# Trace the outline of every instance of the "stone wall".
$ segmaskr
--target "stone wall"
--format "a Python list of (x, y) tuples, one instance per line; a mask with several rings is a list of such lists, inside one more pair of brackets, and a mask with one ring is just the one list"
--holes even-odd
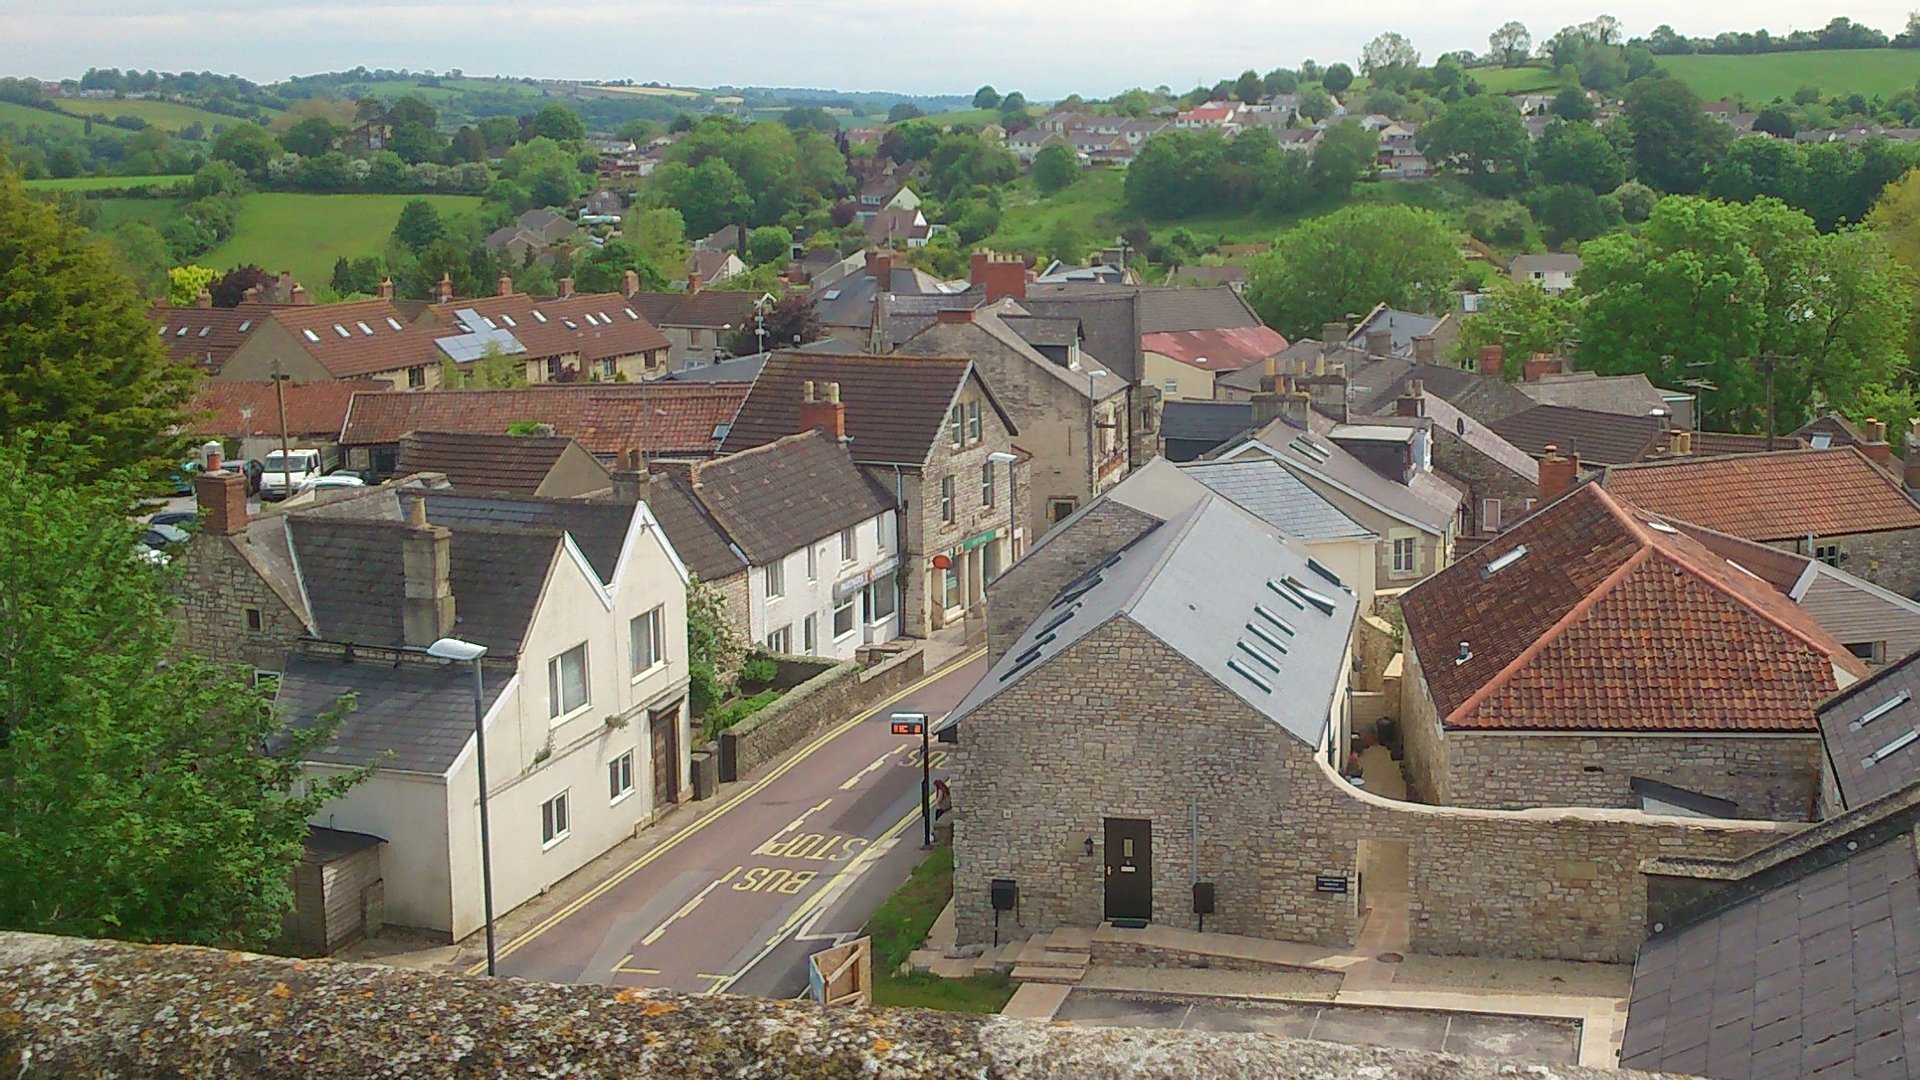
[(1519, 809), (1541, 806), (1637, 807), (1640, 801), (1629, 785), (1634, 776), (1738, 803), (1737, 817), (1784, 821), (1808, 821), (1814, 814), (1822, 755), (1819, 736), (1719, 736), (1547, 735), (1449, 730), (1446, 735), (1452, 804), (1490, 809)]
[(455, 976), (363, 964), (306, 962), (185, 946), (146, 946), (7, 932), (0, 934), (0, 1058), (9, 1075), (246, 1077), (256, 1080), (406, 1076), (426, 1080), (479, 1075), (572, 1077), (587, 1080), (645, 1077), (815, 1078), (819, 1080), (965, 1076), (1025, 1080), (1060, 1077), (1198, 1078), (1366, 1076), (1375, 1080), (1483, 1080), (1524, 1075), (1534, 1080), (1635, 1080), (1646, 1075), (1555, 1065), (1529, 1065), (1248, 1034), (1058, 1026), (1002, 1017), (911, 1009), (821, 1008), (789, 1001)]
[(736, 777), (742, 777), (835, 724), (876, 705), (916, 682), (924, 673), (924, 652), (916, 646), (863, 671), (855, 661), (842, 662), (787, 692), (781, 698), (721, 734), (723, 744), (732, 742)]
[(737, 573), (710, 583), (721, 595), (723, 616), (729, 625), (750, 643), (755, 641), (751, 626), (749, 582), (749, 574), (745, 569)]
[[(971, 381), (960, 397), (981, 401), (982, 439), (968, 447), (954, 448), (944, 425), (935, 439), (925, 468), (918, 476), (904, 475), (908, 505), (903, 513), (907, 556), (903, 561), (905, 586), (902, 599), (902, 634), (923, 638), (935, 627), (935, 599), (930, 595), (931, 557), (946, 552), (970, 537), (997, 529), (1004, 536), (1012, 514), (1031, 504), (1028, 498), (1016, 496), (1015, 507), (1007, 506), (1006, 468), (997, 468), (994, 504), (988, 507), (982, 498), (981, 469), (992, 452), (1013, 452), (1013, 435)], [(955, 520), (949, 523), (941, 517), (941, 480), (949, 475), (954, 478)], [(871, 469), (870, 473), (889, 491), (893, 490), (891, 470)], [(1015, 465), (1015, 484), (1030, 488), (1025, 469)], [(1035, 539), (1029, 532), (1025, 540), (1030, 546)]]
[(1292, 738), (1176, 653), (1125, 619), (1115, 618), (1008, 688), (963, 720), (954, 782), (957, 928), (961, 944), (988, 942), (994, 930), (987, 885), (994, 878), (1013, 878), (1019, 886), (1018, 928), (1028, 932), (1104, 921), (1104, 819), (1135, 818), (1152, 822), (1153, 919), (1158, 924), (1197, 929), (1191, 906), (1192, 869), (1216, 887), (1216, 912), (1206, 920), (1209, 931), (1328, 945), (1351, 945), (1357, 928), (1356, 891), (1321, 892), (1319, 878), (1353, 879), (1360, 840), (1407, 843), (1412, 948), (1427, 953), (1624, 962), (1645, 937), (1646, 884), (1641, 861), (1660, 855), (1738, 856), (1784, 834), (1788, 826), (1657, 817), (1633, 811), (1573, 809), (1510, 812), (1428, 807), (1374, 797), (1343, 782), (1316, 749)]
[(1481, 502), (1490, 498), (1500, 500), (1503, 522), (1514, 522), (1526, 513), (1525, 500), (1538, 496), (1538, 483), (1519, 476), (1505, 466), (1474, 448), (1452, 430), (1436, 423), (1434, 427), (1434, 463), (1436, 471), (1446, 474), (1467, 492), (1468, 498), (1463, 510), (1465, 520), (1459, 532), (1464, 538), (1489, 535), (1482, 530)]
[(1401, 734), (1404, 746), (1403, 770), (1407, 781), (1409, 797), (1415, 801), (1437, 805), (1448, 805), (1451, 793), (1449, 783), (1451, 775), (1450, 744), (1442, 735), (1436, 708), (1427, 689), (1420, 658), (1409, 639), (1405, 644), (1400, 710)]
[(989, 587), (987, 609), (989, 664), (996, 663), (1064, 586), (1092, 566), (1127, 545), (1156, 523), (1152, 516), (1109, 499), (1087, 510), (1078, 519), (1049, 536), (1042, 547), (1023, 558)]
[[(303, 622), (244, 555), (239, 547), (248, 543), (245, 532), (232, 537), (201, 533), (175, 558), (181, 572), (173, 588), (181, 603), (175, 613), (183, 629), (177, 640), (181, 647), (211, 660), (275, 672), (281, 671), (296, 642), (307, 632)], [(259, 612), (260, 630), (250, 629), (248, 611)]]
[[(1814, 540), (1815, 546), (1837, 545), (1841, 557), (1840, 568), (1850, 573), (1903, 596), (1920, 595), (1920, 530), (1897, 530), (1872, 533), (1819, 537)], [(1769, 544), (1779, 549), (1804, 553), (1804, 542), (1785, 541)]]

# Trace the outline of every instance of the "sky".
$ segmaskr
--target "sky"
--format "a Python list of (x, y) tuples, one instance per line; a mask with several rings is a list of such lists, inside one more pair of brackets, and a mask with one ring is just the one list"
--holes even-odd
[(1904, 27), (1912, 0), (1872, 0), (1841, 9), (1769, 0), (1625, 0), (1605, 7), (1545, 0), (1504, 9), (1462, 0), (1381, 0), (1363, 5), (1175, 0), (977, 0), (956, 4), (749, 0), (396, 0), (0, 0), (0, 74), (70, 78), (93, 66), (234, 73), (260, 82), (358, 66), (555, 78), (654, 80), (684, 86), (784, 86), (967, 95), (984, 82), (1039, 99), (1108, 96), (1135, 85), (1184, 88), (1254, 69), (1297, 66), (1302, 59), (1353, 61), (1363, 43), (1386, 29), (1404, 33), (1427, 59), (1462, 47), (1484, 53), (1487, 33), (1507, 18), (1520, 18), (1538, 40), (1606, 9), (1634, 36), (1666, 21), (1689, 36), (1765, 27), (1776, 33), (1821, 26), (1840, 13), (1892, 34)]

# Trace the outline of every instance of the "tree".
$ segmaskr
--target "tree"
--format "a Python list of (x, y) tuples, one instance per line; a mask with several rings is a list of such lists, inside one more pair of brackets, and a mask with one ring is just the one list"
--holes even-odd
[(190, 306), (195, 304), (201, 292), (207, 290), (219, 274), (213, 269), (198, 265), (174, 266), (167, 271), (167, 302), (174, 306)]
[(449, 164), (456, 164), (464, 162), (485, 162), (487, 158), (487, 146), (479, 130), (471, 125), (462, 125), (451, 138), (446, 154), (446, 159)]
[(688, 252), (684, 220), (678, 211), (670, 207), (635, 207), (629, 210), (622, 223), (622, 235), (634, 248), (640, 260), (653, 268), (655, 274), (663, 280), (672, 281), (683, 273)]
[(1574, 184), (1584, 186), (1596, 193), (1611, 192), (1626, 180), (1626, 164), (1601, 131), (1589, 124), (1558, 121), (1548, 126), (1533, 148), (1533, 176), (1536, 182), (1547, 185)]
[(243, 123), (230, 126), (215, 140), (212, 152), (216, 159), (230, 162), (255, 181), (265, 180), (268, 162), (282, 153), (282, 147), (272, 134), (259, 125)]
[(1458, 237), (1443, 218), (1432, 212), (1399, 205), (1356, 204), (1281, 233), (1270, 252), (1252, 262), (1246, 297), (1265, 322), (1289, 337), (1310, 336), (1325, 322), (1343, 319), (1351, 312), (1370, 310), (1378, 302), (1413, 311), (1444, 312), (1462, 267)]
[(631, 270), (639, 276), (641, 288), (648, 291), (660, 291), (666, 288), (670, 279), (661, 276), (656, 268), (642, 258), (638, 248), (623, 239), (612, 239), (595, 249), (575, 264), (572, 275), (580, 292), (588, 293), (622, 292), (626, 273)]
[(504, 116), (484, 117), (476, 122), (476, 128), (488, 149), (509, 147), (517, 141), (519, 127), (515, 118)]
[(1032, 167), (1035, 186), (1044, 195), (1052, 195), (1072, 185), (1081, 176), (1081, 167), (1077, 155), (1069, 146), (1054, 144), (1043, 148), (1035, 155)]
[(824, 108), (816, 106), (797, 106), (788, 109), (781, 117), (781, 123), (793, 131), (813, 130), (831, 134), (840, 130), (837, 121)]
[(1085, 237), (1070, 219), (1063, 217), (1056, 220), (1050, 228), (1045, 239), (1045, 253), (1049, 258), (1068, 264), (1078, 264), (1087, 254), (1087, 243)]
[(1794, 205), (1805, 206), (1807, 201), (1808, 173), (1806, 154), (1794, 143), (1765, 136), (1751, 136), (1734, 140), (1723, 159), (1714, 165), (1704, 193), (1727, 201), (1746, 202), (1762, 196), (1773, 196)]
[(1524, 357), (1537, 353), (1560, 354), (1574, 337), (1579, 313), (1576, 302), (1564, 297), (1550, 295), (1532, 282), (1519, 282), (1503, 277), (1497, 278), (1482, 299), (1480, 310), (1465, 317), (1451, 356), (1456, 363), (1471, 364), (1485, 345), (1501, 345), (1508, 353), (1510, 366), (1517, 372)]
[(1162, 133), (1146, 141), (1137, 154), (1135, 162), (1125, 171), (1124, 194), (1128, 208), (1147, 217), (1174, 218), (1191, 215), (1207, 208), (1218, 195), (1217, 180), (1224, 157), (1225, 140), (1216, 129), (1179, 129)]
[(753, 200), (742, 180), (725, 161), (718, 158), (711, 158), (692, 168), (677, 162), (662, 167), (655, 175), (653, 189), (662, 203), (679, 211), (689, 232), (697, 236), (707, 235), (725, 225), (742, 223), (752, 211)]
[(888, 123), (898, 123), (922, 117), (924, 113), (919, 107), (911, 102), (902, 101), (893, 105), (889, 111), (887, 118)]
[(434, 205), (423, 198), (410, 199), (404, 206), (390, 235), (394, 242), (417, 254), (435, 241), (446, 235), (446, 227)]
[(266, 294), (278, 285), (278, 277), (256, 264), (245, 264), (231, 269), (208, 286), (213, 306), (220, 308), (234, 308), (245, 302), (247, 290), (255, 290), (256, 297)]
[(1532, 38), (1527, 28), (1519, 21), (1508, 21), (1490, 34), (1488, 40), (1491, 53), (1499, 57), (1503, 66), (1512, 67), (1525, 61), (1531, 52)]
[(1028, 105), (1027, 100), (1021, 91), (1012, 91), (1003, 96), (1000, 103), (1000, 108), (1003, 115), (1012, 114), (1024, 115)]
[(128, 221), (116, 227), (110, 235), (121, 268), (133, 281), (142, 296), (149, 299), (165, 299), (168, 292), (168, 271), (171, 260), (168, 245), (160, 233), (151, 226), (142, 222)]
[(1704, 185), (1709, 168), (1725, 151), (1731, 139), (1731, 129), (1703, 113), (1699, 99), (1685, 84), (1671, 77), (1651, 77), (1628, 87), (1624, 117), (1631, 135), (1636, 175), (1640, 180), (1661, 191), (1680, 194), (1696, 193)]
[[(62, 209), (32, 197), (0, 156), (0, 339), (0, 437), (37, 428), (49, 439), (72, 439), (77, 477), (98, 477), (111, 470), (134, 469), (144, 481), (177, 467), (184, 444), (182, 411), (197, 379), (190, 368), (170, 360), (147, 317), (147, 301), (117, 268), (106, 246)], [(7, 593), (17, 582), (0, 575)]]
[(445, 156), (448, 142), (437, 130), (429, 126), (412, 122), (396, 125), (386, 143), (386, 149), (396, 154), (409, 165), (439, 160)]
[(1594, 43), (1603, 46), (1619, 45), (1622, 35), (1622, 30), (1618, 19), (1611, 15), (1601, 14), (1590, 21), (1581, 25), (1579, 29), (1583, 36)]
[(1590, 123), (1596, 115), (1596, 109), (1584, 91), (1575, 87), (1567, 87), (1557, 94), (1550, 106), (1550, 112), (1556, 117), (1569, 123)]
[(1420, 129), (1419, 144), (1428, 157), (1462, 173), (1477, 188), (1490, 194), (1504, 194), (1516, 189), (1523, 178), (1530, 144), (1524, 121), (1509, 101), (1498, 95), (1480, 95), (1463, 98), (1448, 107), (1440, 117)]
[(1320, 84), (1329, 94), (1343, 93), (1352, 86), (1354, 75), (1352, 68), (1345, 63), (1337, 62), (1328, 67), (1322, 74)]
[(1329, 197), (1344, 198), (1355, 183), (1372, 175), (1377, 160), (1378, 138), (1354, 120), (1347, 118), (1326, 128), (1312, 150), (1310, 176), (1313, 188)]
[(362, 778), (363, 771), (328, 780), (304, 775), (299, 759), (333, 738), (334, 720), (292, 731), (275, 715), (269, 694), (198, 658), (176, 654), (167, 573), (133, 557), (137, 526), (129, 517), (143, 477), (121, 473), (77, 483), (64, 474), (70, 466), (86, 474), (95, 462), (57, 458), (59, 440), (14, 428), (0, 448), (0, 603), (0, 671), (0, 883), (0, 926), (51, 933), (260, 948), (278, 936), (311, 816)]
[(526, 124), (525, 131), (529, 136), (550, 138), (558, 142), (580, 142), (586, 138), (586, 129), (578, 114), (563, 105), (550, 103), (537, 111)]
[(1534, 218), (1539, 222), (1549, 246), (1561, 248), (1573, 242), (1588, 240), (1600, 235), (1617, 222), (1599, 196), (1590, 188), (1581, 184), (1561, 184), (1542, 188), (1530, 195), (1529, 202)]
[(387, 109), (385, 122), (395, 128), (411, 123), (433, 128), (438, 124), (438, 115), (435, 109), (418, 95), (407, 95), (393, 102)]
[(1297, 107), (1300, 115), (1313, 122), (1323, 121), (1332, 115), (1335, 103), (1331, 94), (1324, 86), (1316, 84), (1307, 86), (1300, 91)]
[(784, 266), (791, 257), (793, 238), (790, 230), (777, 226), (764, 226), (751, 231), (747, 245), (747, 262), (753, 266), (772, 263)]
[(1787, 110), (1777, 106), (1771, 106), (1760, 111), (1754, 122), (1753, 131), (1784, 139), (1791, 139), (1796, 133), (1796, 127)]
[(1420, 56), (1406, 37), (1396, 32), (1385, 32), (1363, 46), (1361, 58), (1361, 71), (1370, 77), (1382, 70), (1395, 67), (1412, 69), (1419, 66)]
[(1257, 104), (1264, 95), (1264, 85), (1258, 72), (1250, 69), (1243, 72), (1236, 81), (1234, 87), (1234, 97), (1245, 104)]
[(281, 134), (280, 143), (286, 151), (309, 157), (317, 156), (331, 150), (341, 131), (323, 116), (309, 116), (294, 124)]
[(760, 315), (735, 329), (725, 345), (734, 355), (746, 355), (762, 351), (760, 329), (765, 329), (764, 347), (770, 350), (819, 341), (827, 335), (810, 296), (804, 293), (796, 293), (778, 299)]
[(976, 92), (972, 99), (972, 108), (982, 110), (992, 110), (997, 108), (1000, 102), (1000, 95), (990, 84), (981, 86)]

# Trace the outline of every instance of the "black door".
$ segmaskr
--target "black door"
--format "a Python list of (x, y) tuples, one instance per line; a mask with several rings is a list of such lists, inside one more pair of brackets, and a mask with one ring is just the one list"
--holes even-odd
[(1151, 824), (1148, 820), (1129, 819), (1105, 819), (1105, 916), (1108, 921), (1134, 920), (1147, 922), (1152, 916)]
[(666, 708), (654, 710), (650, 713), (651, 756), (654, 772), (654, 795), (657, 806), (678, 802), (680, 798), (679, 783), (679, 702)]

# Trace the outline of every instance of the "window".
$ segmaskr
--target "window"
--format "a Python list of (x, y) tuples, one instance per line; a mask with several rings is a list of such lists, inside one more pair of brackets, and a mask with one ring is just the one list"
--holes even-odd
[(769, 633), (764, 640), (765, 649), (770, 653), (786, 655), (791, 653), (792, 629), (790, 624)]
[(981, 403), (977, 400), (966, 403), (966, 435), (968, 444), (980, 442), (982, 436)]
[(807, 655), (816, 655), (818, 651), (817, 620), (817, 614), (809, 613), (803, 621), (803, 639), (802, 652)]
[(651, 669), (663, 661), (664, 608), (658, 606), (632, 620), (630, 626), (632, 674), (636, 676)]
[(1848, 643), (1846, 647), (1856, 657), (1872, 665), (1885, 664), (1885, 641)]
[(833, 636), (837, 640), (852, 632), (855, 627), (855, 607), (859, 594), (855, 593), (850, 595), (836, 605), (833, 611)]
[(1481, 501), (1481, 528), (1483, 532), (1497, 532), (1501, 526), (1501, 519), (1502, 505), (1501, 500), (1488, 498)]
[(1833, 545), (1817, 545), (1814, 550), (1816, 560), (1829, 566), (1838, 568), (1842, 559), (1838, 545)]
[(950, 439), (953, 447), (958, 448), (965, 445), (964, 410), (962, 405), (956, 405), (951, 408), (949, 419)]
[(278, 687), (281, 676), (279, 672), (265, 669), (255, 669), (252, 673), (252, 686), (264, 688), (271, 694), (277, 694)]
[(858, 555), (858, 542), (855, 528), (850, 526), (840, 531), (840, 555), (842, 564), (849, 564), (857, 561)]
[(599, 361), (600, 374), (603, 378), (612, 379), (617, 373), (617, 360), (613, 358), (606, 358)]
[(549, 358), (545, 363), (546, 380), (550, 381), (554, 381), (558, 379), (562, 370), (561, 361), (557, 358)]
[(263, 628), (263, 615), (261, 609), (249, 607), (244, 609), (245, 619), (247, 630), (251, 632), (260, 632)]
[(962, 603), (957, 569), (951, 567), (943, 572), (942, 587), (942, 601), (944, 608), (953, 609), (960, 607)]
[(941, 480), (940, 510), (941, 521), (952, 523), (956, 520), (955, 493), (955, 486), (953, 477), (949, 476)]
[(617, 803), (634, 791), (634, 754), (631, 750), (624, 753), (609, 763), (609, 798), (611, 803)]
[(1071, 498), (1057, 498), (1048, 500), (1048, 520), (1050, 524), (1057, 524), (1073, 514), (1077, 508), (1077, 499)]
[(818, 581), (818, 551), (811, 543), (807, 548), (805, 553), (806, 561), (806, 575), (809, 582)]
[(865, 609), (869, 623), (879, 623), (894, 616), (896, 608), (896, 588), (894, 580), (890, 577), (882, 581), (873, 582), (865, 588)]
[(1399, 576), (1416, 572), (1417, 564), (1417, 537), (1400, 537), (1392, 539), (1391, 556), (1391, 572)]
[(990, 460), (982, 463), (981, 478), (981, 499), (983, 507), (992, 508), (995, 504), (995, 463)]
[(550, 718), (559, 718), (588, 705), (587, 647), (584, 642), (549, 660)]
[(568, 792), (563, 791), (541, 805), (543, 849), (549, 848), (565, 839), (569, 834)]
[(426, 370), (424, 366), (416, 366), (408, 369), (408, 385), (410, 389), (419, 389), (424, 388), (426, 381)]
[(1179, 385), (1178, 380), (1173, 378), (1164, 380), (1163, 387), (1164, 396), (1168, 398), (1178, 397)]
[(770, 563), (763, 569), (764, 581), (764, 596), (769, 599), (781, 597), (784, 593), (784, 560), (777, 560)]
[(886, 530), (887, 518), (884, 514), (874, 520), (876, 550), (883, 553), (887, 550), (887, 543)]

